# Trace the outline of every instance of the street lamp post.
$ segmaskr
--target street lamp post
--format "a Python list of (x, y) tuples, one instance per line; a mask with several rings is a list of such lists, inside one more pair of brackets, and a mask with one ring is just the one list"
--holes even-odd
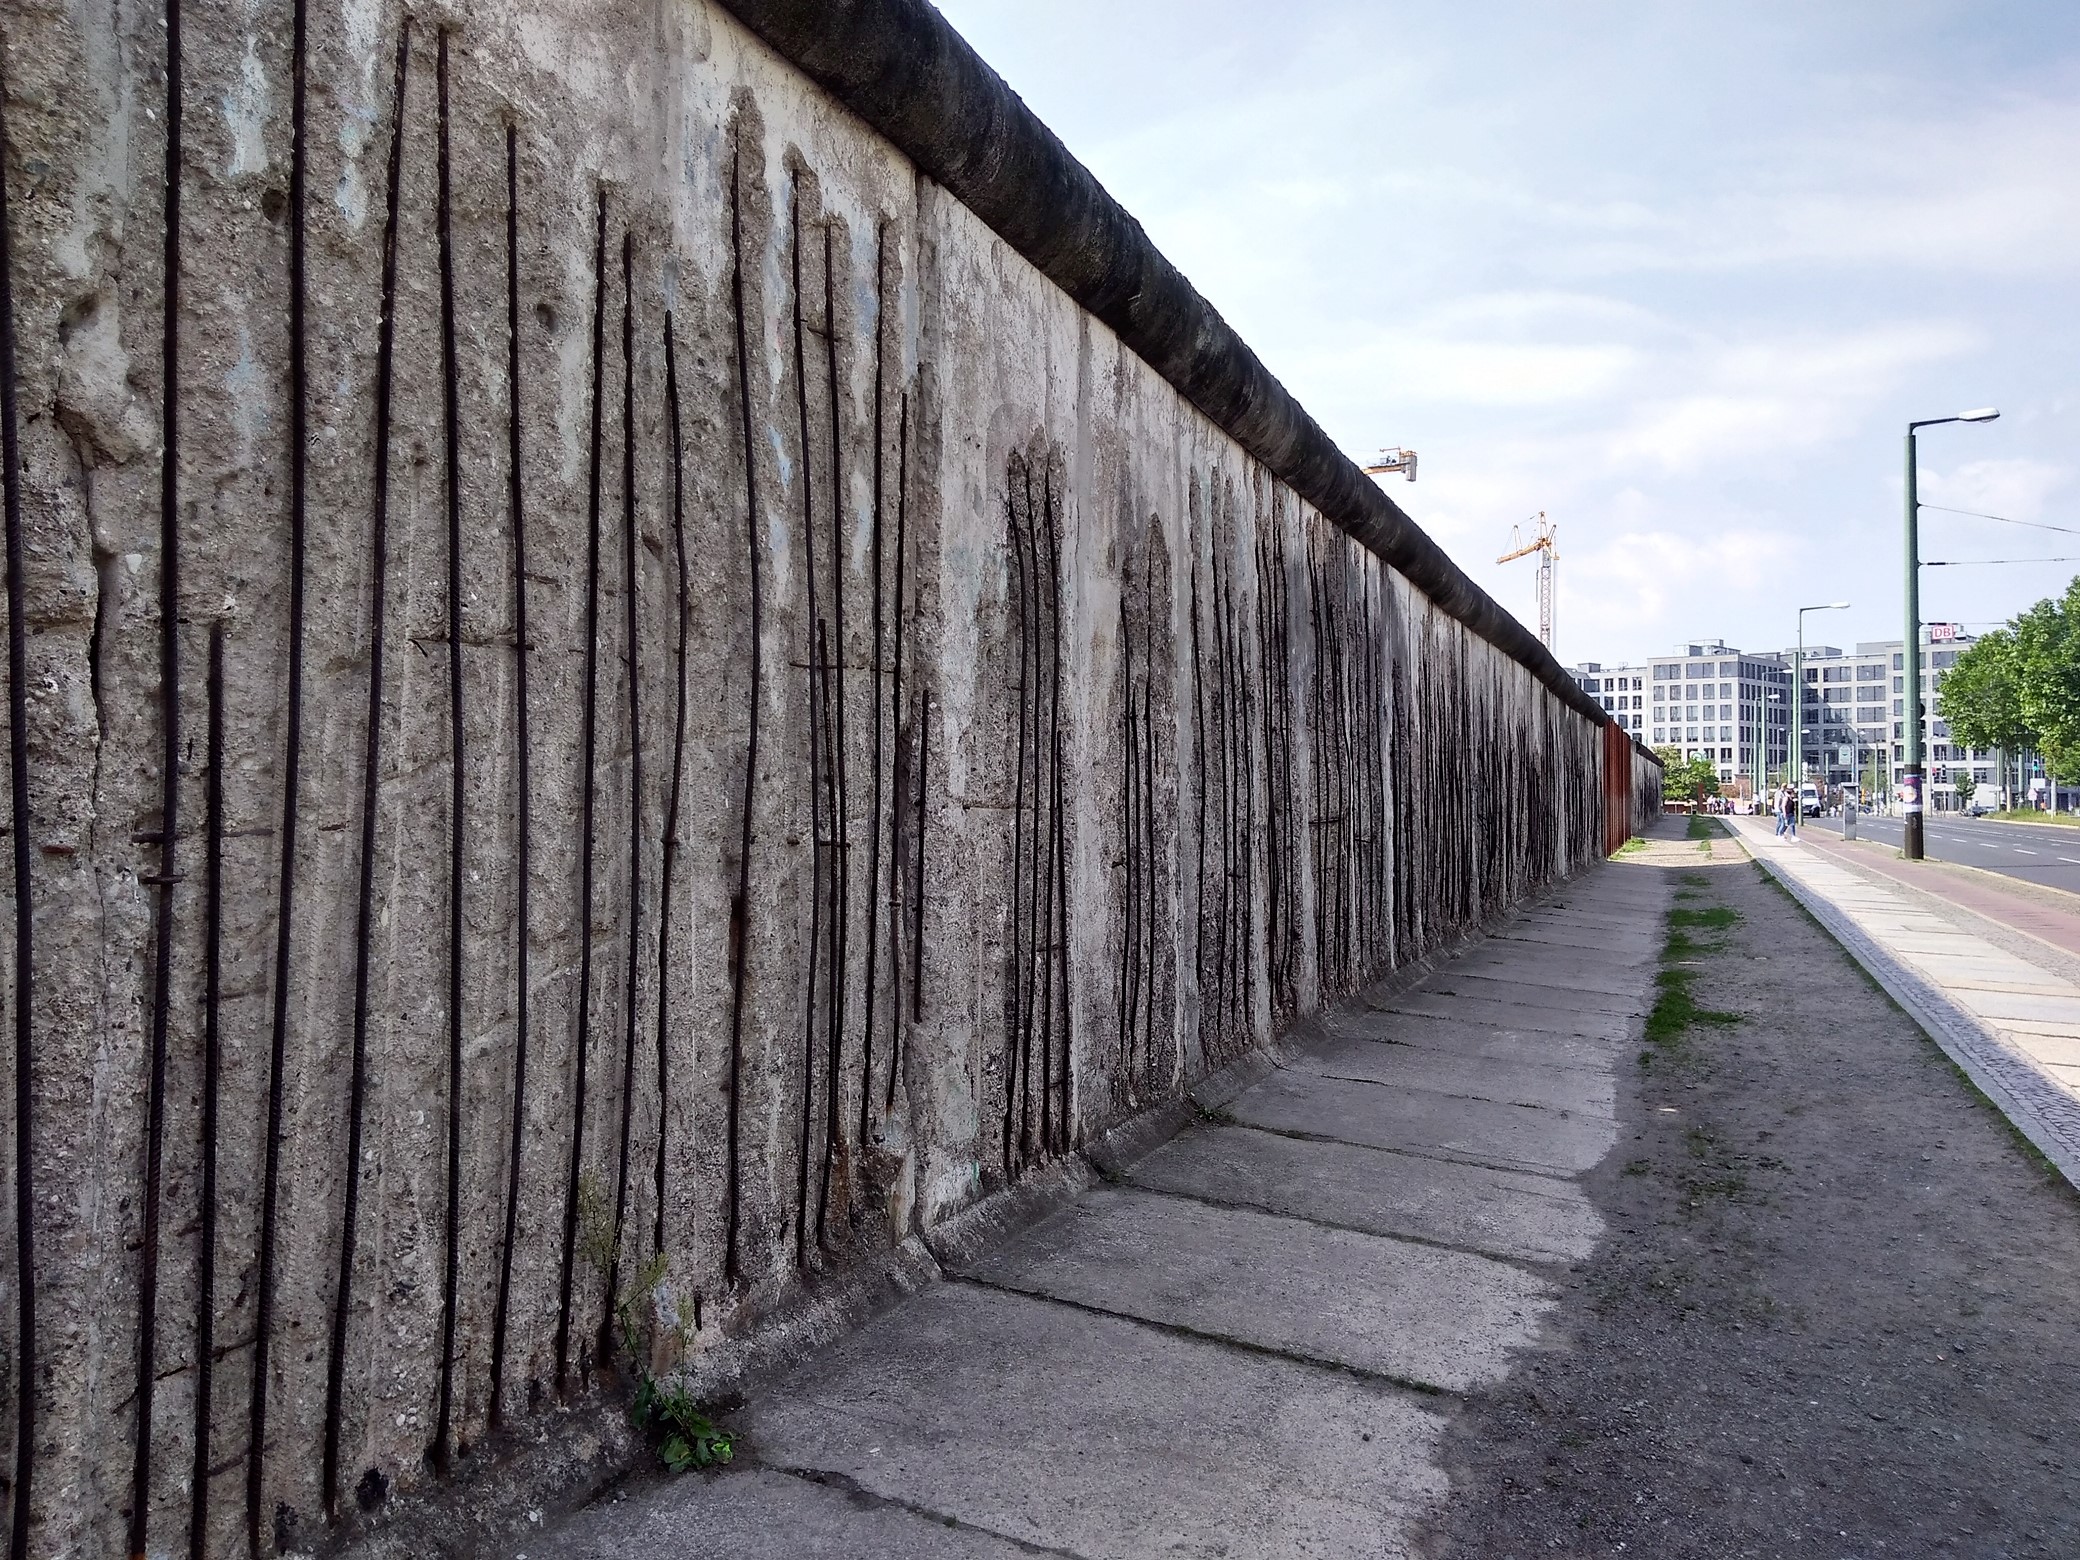
[(1903, 662), (1905, 726), (1905, 758), (1895, 778), (1895, 795), (1900, 799), (1903, 824), (1903, 858), (1910, 860), (1924, 859), (1924, 756), (1920, 667), (1917, 429), (1955, 422), (1989, 423), (2000, 415), (1996, 408), (1983, 408), (1948, 417), (1909, 422), (1905, 450), (1905, 528), (1906, 600)]
[[(1818, 610), (1843, 610), (1851, 606), (1847, 601), (1799, 607), (1798, 612), (1798, 642), (1795, 652), (1792, 696), (1795, 710), (1794, 787), (1802, 787), (1804, 781), (1803, 730), (1804, 699), (1803, 694), (1803, 617), (1808, 612)], [(1823, 716), (1823, 743), (1825, 729)]]
[(1754, 752), (1756, 771), (1754, 799), (1759, 806), (1766, 785), (1767, 771), (1767, 706), (1769, 702), (1781, 702), (1780, 693), (1764, 689), (1759, 691), (1755, 703)]

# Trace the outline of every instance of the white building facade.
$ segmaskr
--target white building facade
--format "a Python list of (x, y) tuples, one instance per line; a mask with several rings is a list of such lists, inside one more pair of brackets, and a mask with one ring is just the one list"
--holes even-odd
[[(1793, 650), (1747, 652), (1715, 640), (1689, 643), (1680, 651), (1634, 664), (1583, 663), (1569, 670), (1582, 687), (1650, 748), (1675, 748), (1685, 760), (1702, 757), (1713, 764), (1723, 784), (1781, 781), (1788, 775), (1792, 745)], [(1905, 758), (1904, 641), (1859, 642), (1852, 651), (1823, 644), (1804, 648), (1804, 777), (1835, 787), (1856, 787), (1870, 800), (1890, 799), (1894, 774)], [(2002, 783), (2000, 757), (1995, 753), (1969, 751), (1952, 741), (1947, 723), (1937, 718), (1935, 700), (1942, 678), (1971, 639), (1938, 626), (1925, 631), (1922, 664), (1924, 747), (1931, 802), (1941, 811), (1967, 804), (1976, 785)]]

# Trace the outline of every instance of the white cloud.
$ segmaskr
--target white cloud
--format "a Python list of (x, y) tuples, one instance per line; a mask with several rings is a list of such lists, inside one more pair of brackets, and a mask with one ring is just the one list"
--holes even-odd
[(1923, 502), (2022, 520), (2047, 519), (2047, 500), (2071, 483), (2073, 470), (2062, 464), (2025, 458), (1970, 461), (1945, 473), (1923, 465), (1919, 475), (1919, 493)]

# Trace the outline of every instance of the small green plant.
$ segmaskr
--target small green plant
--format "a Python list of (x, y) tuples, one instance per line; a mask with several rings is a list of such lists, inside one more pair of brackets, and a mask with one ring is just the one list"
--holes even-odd
[(706, 1416), (682, 1384), (662, 1385), (645, 1369), (639, 1379), (631, 1415), (639, 1428), (658, 1437), (657, 1453), (664, 1466), (674, 1474), (728, 1464), (734, 1453), (733, 1436)]
[[(669, 1358), (680, 1358), (697, 1326), (697, 1306), (692, 1295), (679, 1296), (665, 1321), (669, 1259), (660, 1249), (631, 1272), (627, 1290), (614, 1307), (619, 1340), (636, 1374), (636, 1388), (630, 1414), (638, 1429), (654, 1438), (660, 1462), (673, 1474), (728, 1464), (735, 1453), (733, 1435), (708, 1417), (682, 1382), (659, 1380), (650, 1366), (661, 1344), (669, 1344)], [(620, 1255), (621, 1233), (613, 1218), (605, 1191), (591, 1175), (581, 1175), (578, 1199), (580, 1251), (604, 1278), (615, 1269)]]
[(1647, 841), (1641, 836), (1632, 836), (1619, 846), (1615, 854), (1621, 857), (1636, 854), (1646, 849)]

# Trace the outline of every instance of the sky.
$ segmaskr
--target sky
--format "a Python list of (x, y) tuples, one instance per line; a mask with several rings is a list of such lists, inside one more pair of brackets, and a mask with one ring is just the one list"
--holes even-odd
[[(1497, 565), (1515, 527), (1542, 510), (1559, 527), (1557, 654), (1565, 663), (1633, 659), (1706, 636), (1751, 649), (1789, 645), (1798, 605), (1848, 599), (1851, 610), (1808, 616), (1812, 639), (1838, 644), (1900, 637), (1903, 621), (1903, 439), (1906, 421), (1997, 405), (2001, 420), (1922, 432), (1922, 501), (2080, 531), (2080, 5), (2068, 0), (1839, 0), (1704, 6), (1685, 0), (1280, 0), (938, 0), (946, 16), (1084, 162), (1344, 449), (1360, 460), (1389, 445), (1419, 451), (1419, 480), (1388, 490), (1502, 605), (1535, 627), (1534, 560)], [(2076, 560), (1925, 571), (1922, 617), (1991, 627), (2080, 574), (2080, 536), (1925, 510), (1923, 558)]]

